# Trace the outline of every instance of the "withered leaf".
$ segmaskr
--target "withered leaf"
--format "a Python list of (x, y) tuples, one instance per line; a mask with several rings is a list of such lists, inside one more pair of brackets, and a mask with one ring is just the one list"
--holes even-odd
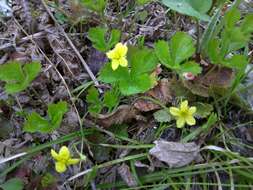
[[(161, 103), (166, 104), (172, 101), (172, 93), (170, 83), (168, 80), (169, 79), (163, 79), (159, 81), (157, 86), (145, 93), (144, 96), (146, 96), (159, 100)], [(137, 109), (143, 112), (146, 112), (159, 109), (160, 107), (160, 106), (151, 101), (142, 99), (140, 99), (136, 101), (134, 105)]]
[(97, 119), (97, 123), (101, 126), (107, 128), (105, 127), (109, 127), (113, 125), (116, 125), (130, 122), (134, 119), (138, 120), (143, 119), (144, 119), (141, 115), (140, 117), (140, 112), (135, 108), (133, 106), (127, 105), (121, 105), (113, 112), (109, 114), (101, 115), (103, 114), (98, 114)]
[(231, 84), (232, 81), (234, 77), (234, 73), (232, 69), (226, 68), (222, 68), (218, 67), (220, 68), (216, 68), (208, 72), (204, 75), (196, 77), (196, 79), (192, 81), (183, 81), (184, 86), (187, 88), (194, 94), (205, 97), (209, 97), (210, 95), (210, 90), (216, 87), (221, 88), (228, 88)]
[(154, 142), (156, 146), (152, 148), (149, 152), (149, 154), (153, 156), (159, 160), (168, 164), (171, 168), (175, 168), (184, 166), (190, 163), (195, 160), (199, 157), (199, 151), (200, 147), (196, 144), (193, 142), (188, 143), (170, 142), (163, 140), (158, 140)]
[(124, 163), (124, 164), (121, 165), (118, 169), (118, 173), (119, 173), (121, 177), (129, 187), (133, 187), (137, 186), (137, 182), (136, 181), (132, 174), (131, 175), (130, 169), (128, 165)]

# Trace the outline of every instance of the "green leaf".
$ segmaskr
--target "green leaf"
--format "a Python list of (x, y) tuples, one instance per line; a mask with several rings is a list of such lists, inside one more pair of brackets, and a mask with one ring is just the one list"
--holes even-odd
[(136, 48), (130, 48), (128, 55), (129, 64), (131, 65), (131, 75), (132, 77), (137, 76), (141, 74), (151, 72), (156, 68), (157, 64), (157, 58), (152, 50), (151, 50), (147, 48), (140, 49)]
[(165, 122), (169, 122), (171, 121), (171, 117), (169, 113), (165, 110), (163, 109), (164, 110), (160, 110), (154, 113), (153, 115), (156, 121), (161, 123)]
[(242, 22), (241, 26), (241, 30), (242, 30), (244, 34), (249, 34), (253, 32), (253, 14), (248, 14), (250, 15), (246, 15)]
[(110, 38), (108, 42), (107, 48), (108, 50), (112, 48), (120, 41), (121, 33), (119, 30), (114, 29), (111, 31), (111, 35)]
[(207, 53), (210, 59), (213, 64), (219, 64), (221, 63), (223, 58), (221, 57), (219, 51), (220, 53), (220, 41), (218, 39), (214, 39), (210, 41), (207, 47)]
[(99, 13), (103, 13), (104, 9), (105, 9), (106, 3), (108, 1), (104, 0), (81, 0), (81, 3), (86, 7), (89, 9), (90, 9)]
[(205, 13), (209, 11), (212, 5), (212, 0), (203, 0), (205, 1), (201, 0), (189, 0), (190, 5), (196, 10), (200, 13)]
[(113, 83), (118, 82), (122, 80), (127, 79), (129, 76), (129, 72), (127, 67), (123, 67), (119, 66), (117, 70), (113, 71), (110, 63), (107, 63), (101, 70), (99, 74), (99, 80), (106, 83)]
[(223, 65), (230, 68), (235, 69), (237, 69), (239, 71), (243, 71), (245, 70), (248, 63), (247, 57), (243, 55), (235, 55), (231, 58), (227, 59), (222, 62)]
[(23, 68), (21, 63), (16, 61), (14, 61), (1, 65), (0, 66), (0, 80), (2, 80), (6, 82), (5, 87), (6, 92), (10, 94), (16, 93), (21, 91), (27, 88), (32, 81), (33, 80), (34, 80), (40, 71), (41, 69), (41, 64), (38, 62), (33, 62), (25, 64)]
[(52, 104), (48, 105), (48, 116), (50, 120), (51, 125), (55, 127), (52, 128), (58, 128), (62, 120), (63, 116), (68, 110), (67, 106), (67, 102), (63, 101), (61, 101), (56, 104)]
[(217, 25), (219, 21), (219, 19), (221, 15), (221, 13), (222, 7), (220, 7), (212, 17), (211, 20), (208, 25), (204, 32), (204, 33), (201, 39), (200, 45), (200, 49), (202, 53), (207, 54), (207, 47), (211, 39), (214, 39), (215, 33), (215, 32), (217, 29)]
[[(162, 0), (161, 2), (165, 5), (173, 10), (185, 15), (192, 16), (201, 20), (205, 21), (209, 21), (210, 19), (211, 18), (207, 15), (202, 13), (207, 10), (210, 5), (210, 0), (206, 1), (201, 0), (197, 1), (189, 0)], [(199, 11), (200, 9), (200, 13)]]
[(180, 71), (182, 74), (185, 73), (189, 72), (193, 74), (193, 75), (197, 75), (201, 73), (202, 69), (202, 67), (197, 63), (193, 61), (190, 61), (185, 63), (180, 66)]
[(205, 118), (209, 116), (213, 110), (213, 106), (210, 104), (199, 102), (196, 103), (192, 105), (194, 106), (198, 109), (197, 110), (195, 114), (196, 117), (201, 118)]
[(226, 28), (230, 29), (234, 27), (236, 23), (240, 20), (241, 16), (241, 14), (239, 10), (235, 7), (234, 7), (226, 13), (224, 17), (225, 25)]
[(178, 65), (183, 61), (187, 59), (193, 55), (195, 51), (195, 47), (192, 39), (190, 36), (183, 32), (177, 32), (172, 38), (170, 44), (170, 48), (172, 57), (172, 61), (173, 61), (175, 65)]
[(112, 89), (113, 90), (107, 91), (105, 92), (103, 101), (105, 106), (110, 110), (112, 110), (117, 104), (118, 106), (119, 100), (119, 94), (116, 90)]
[(120, 81), (119, 86), (120, 90), (123, 95), (131, 95), (139, 93), (142, 93), (148, 90), (153, 86), (151, 77), (147, 74), (143, 74), (135, 77), (130, 77), (127, 79)]
[(86, 100), (88, 104), (88, 108), (90, 113), (100, 113), (101, 110), (103, 106), (101, 100), (99, 98), (99, 93), (97, 89), (93, 86), (90, 89), (89, 87), (88, 93), (86, 97)]
[(48, 107), (48, 112), (47, 110), (48, 115), (48, 119), (46, 119), (42, 117), (37, 113), (36, 112), (32, 112), (26, 119), (26, 121), (24, 125), (24, 131), (29, 132), (35, 132), (48, 133), (52, 132), (59, 127), (62, 121), (63, 116), (67, 111), (67, 103), (65, 102), (59, 102), (56, 104), (50, 104)]
[(172, 67), (173, 69), (174, 63), (172, 61), (171, 55), (170, 52), (169, 45), (166, 41), (162, 40), (160, 40), (154, 44), (154, 47), (155, 53), (161, 63), (165, 66), (171, 69)]
[(0, 185), (0, 189), (1, 188), (4, 190), (22, 190), (24, 187), (24, 183), (21, 179), (17, 178), (14, 178), (10, 179), (4, 183)]
[(107, 36), (108, 30), (107, 28), (97, 27), (93, 27), (95, 28), (90, 28), (88, 32), (88, 38), (92, 43), (94, 48), (95, 48), (100, 51), (105, 52), (111, 49), (120, 39), (121, 32), (120, 31), (115, 29), (111, 31), (109, 38), (109, 40), (107, 40)]

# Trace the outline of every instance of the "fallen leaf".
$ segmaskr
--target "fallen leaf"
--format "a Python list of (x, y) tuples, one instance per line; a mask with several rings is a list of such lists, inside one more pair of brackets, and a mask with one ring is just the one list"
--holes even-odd
[[(172, 96), (173, 98), (172, 92), (170, 86), (170, 82), (167, 80), (169, 79), (163, 79), (159, 81), (157, 86), (145, 93), (144, 96), (147, 96), (155, 99), (159, 101), (163, 104), (165, 105), (170, 102), (172, 101)], [(160, 106), (149, 100), (140, 99), (135, 102), (134, 107), (143, 112), (146, 112), (159, 109), (160, 107)]]
[(162, 122), (167, 122), (171, 121), (171, 117), (169, 113), (164, 109), (162, 110), (160, 110), (154, 113), (153, 115), (156, 121), (161, 123)]
[(139, 114), (141, 113), (135, 108), (135, 107), (127, 105), (121, 105), (113, 112), (109, 114), (101, 115), (103, 114), (98, 114), (96, 120), (99, 125), (106, 128), (111, 126), (113, 125), (117, 125), (125, 123), (128, 123), (135, 119), (137, 120), (141, 120), (145, 118)]
[(199, 156), (199, 151), (200, 147), (196, 144), (194, 142), (188, 143), (170, 142), (163, 140), (158, 140), (153, 143), (155, 143), (155, 147), (150, 150), (149, 153), (151, 155), (158, 159), (160, 161), (164, 162), (170, 166), (168, 167), (175, 168), (181, 167), (187, 165), (198, 158)]
[(130, 170), (129, 166), (127, 164), (123, 163), (118, 169), (118, 173), (119, 173), (121, 177), (129, 187), (133, 187), (137, 186), (137, 183), (135, 179), (131, 173)]
[(211, 68), (211, 70), (204, 75), (196, 77), (196, 79), (192, 81), (186, 81), (188, 80), (183, 81), (184, 86), (187, 88), (194, 94), (205, 97), (209, 97), (210, 95), (210, 90), (214, 87), (222, 88), (226, 88), (230, 87), (232, 81), (234, 77), (234, 73), (232, 69), (226, 68), (222, 67), (224, 68)]

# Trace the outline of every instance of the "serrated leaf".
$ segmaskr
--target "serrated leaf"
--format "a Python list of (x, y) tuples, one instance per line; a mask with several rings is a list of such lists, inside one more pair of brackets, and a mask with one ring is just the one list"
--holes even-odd
[(154, 44), (154, 47), (155, 53), (161, 63), (165, 66), (169, 68), (173, 68), (174, 64), (172, 61), (171, 55), (170, 52), (169, 45), (166, 41), (162, 40), (160, 40)]
[(81, 0), (82, 4), (89, 9), (90, 9), (97, 12), (102, 13), (104, 11), (106, 4), (107, 1), (105, 0)]
[(187, 73), (189, 72), (193, 74), (193, 75), (197, 75), (201, 73), (202, 69), (202, 67), (200, 65), (193, 61), (190, 61), (185, 63), (180, 66), (180, 71), (183, 75), (183, 73)]
[(109, 90), (111, 91), (107, 91), (105, 92), (103, 102), (106, 107), (110, 110), (114, 108), (119, 102), (119, 94), (114, 90)]
[(114, 71), (115, 70), (112, 70), (111, 64), (107, 63), (101, 70), (99, 76), (99, 80), (106, 83), (112, 83), (120, 81), (128, 78), (129, 76), (128, 68), (119, 66), (118, 69)]
[(223, 59), (220, 54), (219, 51), (220, 53), (220, 41), (218, 39), (215, 39), (211, 40), (208, 44), (207, 49), (207, 53), (212, 63), (215, 64), (221, 63), (222, 59)]
[(170, 47), (172, 60), (174, 63), (174, 65), (178, 65), (183, 61), (187, 59), (193, 55), (195, 51), (195, 47), (193, 41), (193, 40), (190, 36), (183, 32), (178, 32), (171, 38)]
[(243, 71), (245, 70), (248, 63), (247, 57), (243, 55), (235, 55), (231, 58), (227, 59), (222, 62), (224, 66), (231, 68), (236, 69), (239, 71)]
[(50, 132), (48, 131), (50, 127), (49, 128), (49, 123), (47, 119), (45, 119), (38, 114), (39, 113), (33, 112), (26, 118), (26, 121), (24, 125), (24, 131), (33, 133), (34, 132), (41, 132), (43, 133)]
[(136, 48), (132, 47), (134, 48), (128, 48), (130, 49), (128, 55), (129, 63), (131, 66), (131, 75), (132, 77), (137, 76), (141, 74), (150, 72), (154, 70), (156, 68), (157, 64), (157, 58), (152, 50), (147, 48), (140, 49)]
[(150, 89), (153, 85), (153, 81), (151, 77), (147, 74), (143, 74), (141, 75), (133, 77), (135, 78), (130, 77), (127, 79), (120, 81), (119, 86), (120, 90), (123, 95), (131, 95), (139, 93), (142, 93)]
[[(205, 21), (209, 21), (210, 19), (211, 18), (207, 15), (200, 12), (193, 7), (196, 7), (196, 2), (194, 3), (193, 4), (192, 0), (162, 0), (161, 2), (165, 5), (173, 10), (185, 15), (192, 16), (201, 20)], [(202, 4), (205, 4), (205, 1), (199, 1), (198, 3), (198, 7), (202, 7), (201, 10), (202, 11), (206, 10), (207, 8), (205, 7), (208, 7)]]
[(1, 188), (4, 190), (22, 190), (24, 187), (24, 183), (21, 179), (17, 178), (14, 178), (10, 179), (4, 183), (0, 185), (0, 189)]
[(210, 104), (199, 102), (196, 103), (192, 106), (194, 106), (198, 109), (197, 110), (195, 114), (196, 117), (201, 118), (205, 118), (209, 116), (213, 110), (213, 106)]
[(241, 16), (241, 14), (239, 10), (235, 7), (234, 7), (225, 14), (224, 19), (226, 28), (230, 29), (234, 27), (236, 23), (240, 20)]
[(25, 64), (23, 68), (22, 67), (22, 63), (14, 61), (1, 65), (0, 68), (0, 80), (2, 80), (6, 82), (5, 87), (6, 92), (10, 94), (16, 93), (21, 91), (28, 87), (29, 85), (35, 78), (37, 76), (41, 69), (41, 64), (38, 62), (33, 62)]
[(58, 127), (60, 124), (62, 120), (63, 116), (67, 111), (68, 110), (67, 106), (67, 102), (63, 101), (61, 101), (56, 104), (52, 104), (48, 105), (48, 116), (50, 120), (51, 125), (55, 127), (53, 128), (58, 128)]
[(92, 43), (93, 47), (100, 51), (105, 52), (110, 50), (120, 39), (120, 35), (121, 35), (120, 31), (115, 29), (111, 31), (110, 35), (109, 40), (106, 39), (108, 30), (107, 28), (97, 27), (93, 27), (95, 28), (90, 28), (88, 32), (88, 38)]
[(88, 106), (89, 112), (92, 113), (100, 113), (101, 110), (103, 106), (102, 107), (102, 103), (100, 99), (99, 98), (99, 94), (98, 90), (95, 87), (91, 86), (93, 87), (89, 88), (88, 93), (86, 97), (86, 100), (89, 105)]
[(246, 15), (242, 22), (241, 26), (241, 30), (244, 32), (242, 33), (249, 34), (253, 32), (253, 14), (248, 14), (250, 15)]
[(61, 122), (62, 122), (63, 115), (67, 112), (67, 103), (65, 102), (59, 102), (56, 104), (50, 104), (48, 107), (48, 112), (47, 110), (48, 116), (48, 118), (41, 117), (38, 113), (34, 112), (27, 116), (26, 121), (24, 125), (24, 131), (31, 132), (35, 132), (48, 133), (52, 132), (59, 127)]
[(161, 123), (165, 122), (169, 122), (171, 121), (171, 117), (169, 113), (165, 110), (163, 109), (164, 110), (160, 110), (156, 112), (153, 114), (156, 121)]

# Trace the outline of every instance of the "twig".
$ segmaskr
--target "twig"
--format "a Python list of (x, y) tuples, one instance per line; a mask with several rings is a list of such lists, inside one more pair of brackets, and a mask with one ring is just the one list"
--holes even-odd
[[(87, 64), (75, 46), (66, 33), (60, 24), (59, 24), (50, 10), (44, 0), (41, 0), (42, 3), (44, 7), (48, 13), (59, 29), (63, 34), (67, 41), (78, 57), (82, 63), (85, 69), (89, 75), (92, 80), (93, 80), (95, 85), (98, 86), (99, 84), (95, 76), (92, 72)], [(102, 90), (98, 88), (99, 92), (102, 93)]]
[[(31, 35), (29, 35), (23, 38), (21, 38), (19, 42), (16, 43), (19, 44), (20, 44), (30, 40), (31, 38), (35, 39), (36, 38), (40, 38), (44, 37), (45, 33), (44, 30), (43, 32), (39, 32)], [(0, 46), (0, 50), (3, 50), (9, 48), (13, 46), (13, 43), (6, 43)]]

